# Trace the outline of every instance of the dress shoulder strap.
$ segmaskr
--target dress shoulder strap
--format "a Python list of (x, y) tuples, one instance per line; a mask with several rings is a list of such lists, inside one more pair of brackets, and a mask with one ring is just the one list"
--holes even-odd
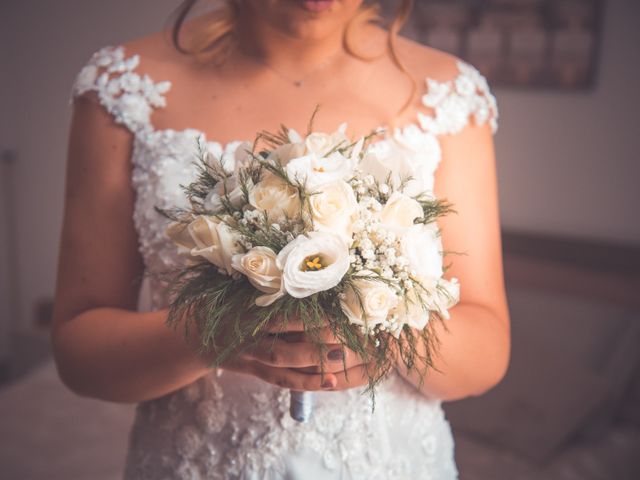
[(457, 63), (458, 73), (455, 78), (445, 81), (439, 81), (426, 77), (427, 92), (422, 96), (422, 104), (432, 110), (433, 114), (418, 113), (418, 119), (422, 129), (435, 135), (457, 134), (473, 121), (477, 125), (482, 125), (489, 122), (494, 134), (497, 132), (499, 115), (496, 98), (491, 92), (486, 78), (474, 67), (468, 63), (458, 59)]
[(171, 82), (165, 81), (156, 83), (146, 74), (141, 75), (135, 71), (140, 62), (140, 55), (132, 55), (127, 57), (123, 46), (113, 47), (107, 46), (94, 53), (89, 61), (81, 70), (75, 80), (72, 91), (72, 99), (90, 92), (95, 92), (100, 103), (114, 118), (116, 122), (125, 126), (135, 134), (153, 130), (150, 119), (153, 108), (163, 108), (166, 104), (165, 94), (171, 87)]

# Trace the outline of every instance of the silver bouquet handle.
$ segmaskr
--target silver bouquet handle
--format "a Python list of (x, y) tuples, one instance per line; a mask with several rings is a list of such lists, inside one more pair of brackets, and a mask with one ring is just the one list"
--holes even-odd
[(314, 392), (308, 391), (298, 391), (290, 390), (290, 414), (293, 419), (304, 424), (309, 421), (313, 412), (315, 396)]

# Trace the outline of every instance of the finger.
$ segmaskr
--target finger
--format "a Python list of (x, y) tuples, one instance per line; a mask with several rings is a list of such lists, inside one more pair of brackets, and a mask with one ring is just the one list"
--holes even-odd
[(290, 367), (295, 367), (299, 368), (304, 367), (315, 366), (320, 364), (320, 353), (315, 345), (303, 342), (297, 343), (291, 343), (276, 337), (268, 337), (259, 341), (254, 345), (247, 349), (244, 355), (248, 358), (259, 362), (266, 365), (283, 368)]
[[(336, 344), (334, 345), (327, 345), (327, 349), (324, 356), (324, 371), (330, 373), (339, 373), (354, 367), (365, 363), (365, 360), (358, 354), (352, 350), (346, 348), (341, 345)], [(309, 367), (295, 368), (298, 370), (307, 373), (321, 373), (322, 369), (320, 365), (317, 365)]]
[(297, 331), (280, 334), (279, 337), (288, 342), (303, 342), (312, 343), (317, 342), (325, 344), (343, 344), (328, 326), (317, 331), (311, 332)]
[(336, 385), (332, 388), (325, 388), (325, 390), (334, 390), (336, 391), (349, 389), (368, 384), (369, 380), (365, 364), (361, 364), (348, 369), (346, 372), (344, 371), (332, 373), (336, 379)]
[(296, 317), (292, 316), (286, 318), (283, 316), (277, 316), (265, 325), (265, 331), (272, 333), (297, 332), (304, 332), (304, 325), (302, 321)]
[(280, 387), (298, 391), (333, 390), (337, 384), (337, 380), (334, 374), (328, 373), (324, 375), (318, 374), (309, 374), (303, 373), (287, 368), (280, 368), (271, 366), (258, 362), (253, 362), (251, 369), (253, 375), (269, 383)]
[[(267, 337), (257, 342), (254, 346), (249, 348), (246, 353), (250, 358), (272, 366), (298, 368), (310, 367), (304, 371), (312, 373), (321, 373), (321, 355), (325, 371), (332, 373), (345, 370), (366, 362), (360, 354), (338, 343), (321, 344), (321, 346), (312, 342), (292, 342), (276, 337)], [(335, 340), (330, 331), (324, 333), (327, 340)]]
[[(301, 332), (306, 331), (304, 323), (298, 316), (294, 315), (285, 316), (283, 315), (278, 315), (266, 324), (265, 330), (273, 333), (290, 332), (292, 331)], [(325, 317), (318, 322), (322, 329), (328, 326), (328, 319)]]

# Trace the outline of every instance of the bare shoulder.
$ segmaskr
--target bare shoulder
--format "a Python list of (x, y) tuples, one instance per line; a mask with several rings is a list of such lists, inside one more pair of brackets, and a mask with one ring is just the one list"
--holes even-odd
[(400, 58), (404, 63), (409, 71), (416, 80), (422, 80), (426, 78), (430, 78), (441, 82), (450, 80), (456, 77), (459, 72), (458, 67), (459, 58), (449, 53), (425, 45), (403, 36), (399, 36), (397, 43), (398, 54)]
[(150, 76), (155, 80), (164, 80), (172, 77), (175, 72), (183, 68), (189, 60), (188, 56), (181, 54), (175, 47), (172, 42), (170, 32), (166, 31), (161, 31), (121, 44), (127, 57), (135, 55), (139, 56), (140, 60), (140, 71)]

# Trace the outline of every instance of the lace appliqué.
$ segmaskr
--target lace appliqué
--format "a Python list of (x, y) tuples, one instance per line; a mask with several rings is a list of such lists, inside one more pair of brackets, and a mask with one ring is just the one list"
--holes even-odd
[(341, 392), (319, 393), (323, 397), (309, 424), (300, 424), (291, 419), (288, 412), (289, 391), (262, 382), (246, 390), (230, 388), (233, 393), (224, 393), (225, 389), (213, 375), (206, 376), (179, 391), (156, 400), (140, 404), (133, 432), (125, 478), (144, 480), (167, 478), (178, 480), (280, 479), (286, 478), (292, 455), (310, 454), (315, 463), (308, 466), (324, 478), (383, 480), (407, 480), (416, 478), (436, 480), (451, 480), (457, 478), (450, 430), (438, 400), (428, 401), (413, 392), (394, 374), (379, 389), (376, 414), (372, 414), (370, 399), (357, 388)]
[(474, 67), (462, 61), (457, 61), (459, 74), (455, 79), (444, 82), (439, 82), (432, 79), (426, 79), (428, 90), (422, 99), (423, 105), (434, 110), (434, 115), (427, 115), (423, 113), (418, 113), (418, 119), (421, 126), (425, 131), (438, 135), (460, 133), (467, 125), (472, 117), (477, 125), (482, 125), (489, 121), (493, 134), (497, 132), (499, 114), (495, 97), (490, 91), (489, 86), (484, 76)]
[(105, 47), (94, 54), (88, 64), (81, 70), (76, 79), (72, 92), (73, 96), (78, 96), (90, 91), (95, 91), (98, 95), (99, 101), (116, 120), (134, 132), (144, 129), (151, 130), (150, 119), (153, 108), (165, 107), (166, 103), (164, 95), (171, 87), (171, 83), (167, 81), (156, 83), (147, 75), (140, 75), (134, 71), (139, 64), (140, 58), (138, 54), (125, 59), (124, 47)]

